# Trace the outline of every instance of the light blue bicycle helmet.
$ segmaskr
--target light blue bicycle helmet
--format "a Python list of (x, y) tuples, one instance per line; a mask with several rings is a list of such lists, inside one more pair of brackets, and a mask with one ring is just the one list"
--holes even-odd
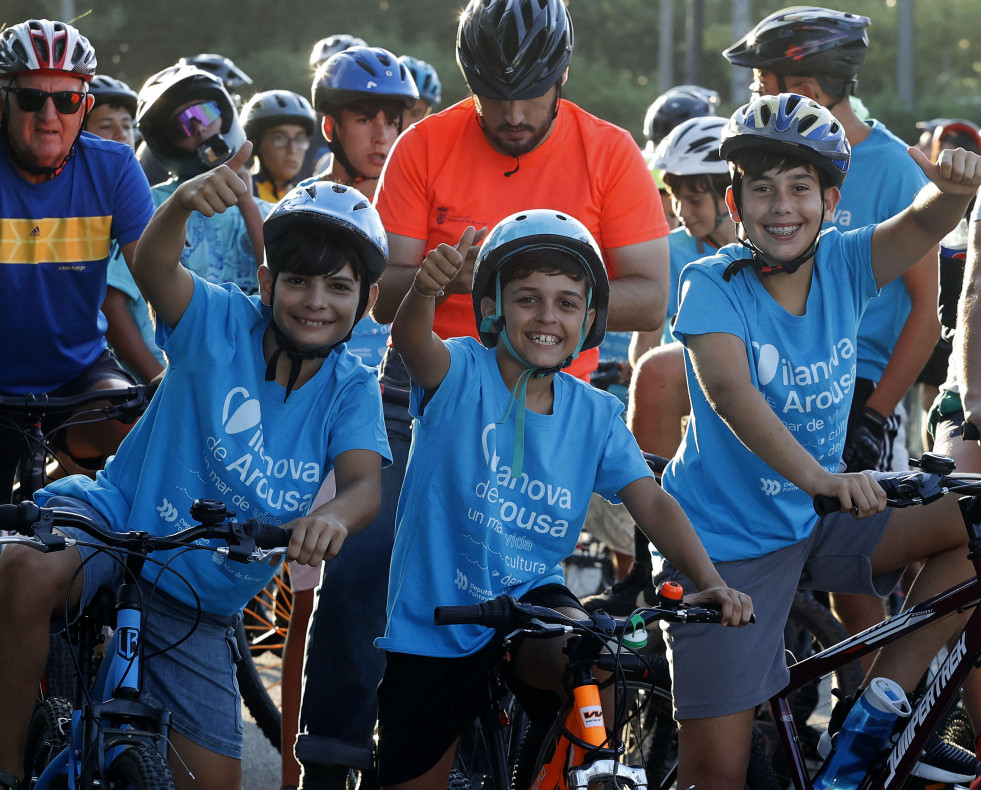
[(404, 65), (412, 76), (418, 91), (419, 97), (434, 107), (441, 102), (441, 83), (435, 68), (426, 62), (411, 56), (405, 55), (398, 58), (399, 62)]

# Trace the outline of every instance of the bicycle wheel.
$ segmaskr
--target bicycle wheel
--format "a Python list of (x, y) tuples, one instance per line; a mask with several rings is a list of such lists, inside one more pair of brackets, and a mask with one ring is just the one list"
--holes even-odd
[[(784, 634), (788, 663), (802, 660), (847, 638), (844, 627), (825, 606), (807, 593), (798, 591), (793, 601)], [(819, 761), (816, 749), (821, 731), (807, 722), (826, 691), (818, 680), (801, 688), (788, 698), (805, 759)], [(790, 777), (779, 742), (770, 707), (764, 704), (757, 712), (756, 730), (779, 778), (786, 783)], [(833, 685), (843, 694), (850, 694), (856, 691), (864, 677), (858, 660), (846, 663), (833, 673)]]
[(261, 731), (278, 751), (280, 747), (282, 717), (280, 703), (282, 668), (282, 653), (288, 627), (292, 614), (293, 597), (287, 563), (283, 563), (282, 569), (245, 609), (242, 620), (236, 628), (236, 639), (241, 659), (237, 666), (237, 677), (243, 702)]
[(148, 746), (138, 746), (124, 749), (106, 769), (106, 777), (109, 790), (176, 790), (172, 771), (166, 760), (156, 751)]
[(502, 779), (510, 775), (513, 760), (528, 720), (513, 694), (508, 693), (502, 702), (500, 712), (504, 715), (496, 722), (491, 719), (500, 715), (496, 711), (477, 718), (469, 728), (461, 735), (452, 767), (448, 786), (449, 790), (491, 790), (501, 785), (495, 779), (495, 762)]
[[(69, 744), (72, 706), (66, 699), (49, 697), (36, 702), (29, 727), (24, 756), (24, 769), (26, 778), (37, 777), (58, 753)], [(68, 787), (67, 775), (55, 777), (51, 786), (55, 790)]]

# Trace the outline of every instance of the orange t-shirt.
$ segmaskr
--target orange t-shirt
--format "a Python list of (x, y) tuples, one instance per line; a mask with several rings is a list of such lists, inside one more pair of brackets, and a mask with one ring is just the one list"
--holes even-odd
[[(467, 99), (414, 125), (399, 138), (389, 157), (374, 201), (388, 232), (426, 241), (427, 251), (444, 242), (455, 245), (468, 225), (488, 229), (515, 212), (535, 208), (555, 209), (574, 216), (588, 228), (603, 251), (666, 236), (669, 230), (656, 187), (637, 145), (627, 131), (591, 115), (568, 101), (561, 101), (552, 133), (541, 145), (518, 159), (499, 153), (488, 144), (478, 124), (472, 99)], [(470, 295), (452, 295), (436, 309), (434, 330), (439, 337), (477, 336), (475, 318)], [(583, 352), (568, 371), (585, 379), (596, 366), (598, 349)], [(605, 255), (611, 280), (618, 275)]]

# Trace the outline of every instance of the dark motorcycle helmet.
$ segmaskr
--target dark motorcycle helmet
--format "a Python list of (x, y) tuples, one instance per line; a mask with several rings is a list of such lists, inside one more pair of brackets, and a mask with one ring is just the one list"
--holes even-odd
[[(219, 78), (194, 66), (176, 65), (163, 70), (150, 77), (139, 91), (136, 123), (150, 152), (172, 175), (183, 180), (205, 172), (229, 160), (247, 139), (231, 97)], [(194, 100), (216, 102), (220, 110), (222, 122), (220, 132), (207, 140), (194, 152), (184, 152), (171, 142), (172, 132), (168, 127), (172, 115), (177, 108)]]

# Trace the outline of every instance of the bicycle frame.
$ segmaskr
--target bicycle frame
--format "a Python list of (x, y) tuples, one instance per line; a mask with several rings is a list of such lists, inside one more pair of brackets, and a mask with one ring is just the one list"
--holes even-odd
[(975, 568), (975, 577), (906, 610), (861, 633), (791, 666), (789, 683), (781, 692), (770, 699), (770, 703), (795, 790), (812, 790), (813, 786), (808, 774), (787, 697), (803, 685), (825, 676), (842, 665), (934, 623), (943, 618), (970, 608), (974, 610), (936, 675), (914, 709), (896, 744), (892, 748), (884, 764), (873, 768), (859, 786), (859, 790), (882, 790), (901, 786), (909, 777), (926, 742), (955, 700), (966, 677), (981, 654), (981, 609), (977, 605), (981, 595), (981, 528), (976, 517), (968, 514), (973, 498), (965, 498), (960, 502), (969, 534), (970, 558)]
[[(67, 775), (69, 788), (89, 788), (97, 778), (105, 776), (106, 769), (124, 747), (140, 744), (150, 745), (167, 760), (170, 713), (142, 701), (141, 667), (144, 613), (136, 581), (145, 558), (131, 554), (126, 557), (127, 580), (120, 585), (116, 597), (116, 626), (91, 692), (84, 695), (85, 701), (81, 708), (73, 708), (70, 743), (46, 766), (35, 784), (35, 790), (47, 790), (56, 776)], [(89, 649), (89, 645), (81, 644), (81, 650)]]

